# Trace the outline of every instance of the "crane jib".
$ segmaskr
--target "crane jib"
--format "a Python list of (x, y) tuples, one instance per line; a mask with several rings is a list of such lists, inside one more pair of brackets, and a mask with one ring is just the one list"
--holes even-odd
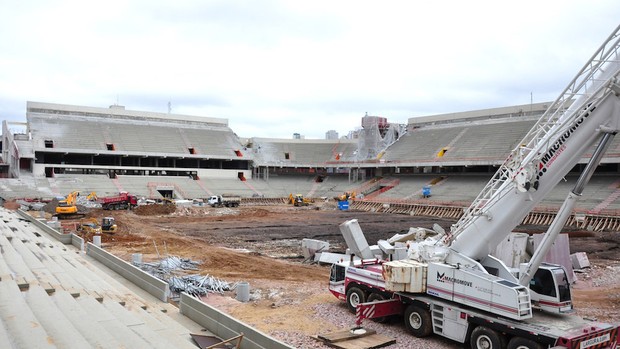
[(590, 115), (596, 108), (594, 105), (589, 111), (585, 113), (575, 121), (574, 125), (572, 126), (560, 136), (558, 140), (551, 146), (545, 155), (541, 158), (539, 166), (539, 172), (537, 178), (538, 179), (543, 176), (546, 171), (546, 166), (551, 164), (554, 157), (559, 150), (563, 149), (564, 144), (570, 137), (579, 127)]

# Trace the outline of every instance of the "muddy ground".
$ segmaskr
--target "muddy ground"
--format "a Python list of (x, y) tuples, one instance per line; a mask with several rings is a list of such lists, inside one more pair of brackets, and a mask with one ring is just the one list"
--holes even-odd
[[(308, 207), (276, 206), (252, 206), (235, 208), (177, 207), (173, 213), (171, 209), (140, 208), (136, 211), (110, 211), (94, 210), (88, 215), (99, 219), (105, 215), (115, 217), (119, 226), (119, 232), (113, 235), (103, 234), (103, 247), (130, 262), (132, 253), (142, 253), (144, 261), (152, 261), (169, 254), (201, 261), (200, 273), (212, 275), (230, 282), (245, 281), (250, 283), (252, 299), (249, 303), (236, 302), (234, 291), (221, 296), (209, 295), (205, 300), (247, 323), (286, 341), (295, 336), (309, 336), (337, 329), (334, 325), (317, 319), (319, 310), (332, 307), (348, 317), (345, 322), (353, 324), (353, 317), (343, 310), (344, 305), (327, 291), (329, 267), (303, 263), (300, 239), (307, 238), (329, 241), (331, 245), (330, 251), (343, 252), (346, 246), (337, 226), (348, 219), (357, 219), (370, 244), (408, 231), (409, 227), (431, 227), (435, 222), (447, 230), (454, 221), (429, 217), (338, 210), (335, 204), (323, 203)], [(593, 267), (580, 274), (573, 290), (575, 304), (579, 315), (611, 322), (620, 322), (620, 261), (618, 232), (597, 233), (580, 231), (571, 233), (571, 252), (587, 252)], [(544, 227), (520, 227), (525, 231), (542, 231)]]

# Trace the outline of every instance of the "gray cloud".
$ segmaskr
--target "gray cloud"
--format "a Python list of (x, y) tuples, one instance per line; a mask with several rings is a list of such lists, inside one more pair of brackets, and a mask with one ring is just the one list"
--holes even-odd
[(409, 117), (529, 103), (554, 100), (591, 55), (618, 24), (620, 9), (614, 0), (586, 3), (575, 0), (537, 2), (530, 0), (514, 3), (479, 1), (452, 1), (426, 4), (404, 1), (381, 3), (366, 0), (333, 2), (324, 0), (310, 2), (264, 1), (184, 1), (175, 3), (140, 0), (84, 3), (68, 1), (21, 1), (4, 7), (0, 14), (0, 41), (4, 43), (0, 58), (0, 116), (5, 119), (23, 119), (26, 100), (105, 107), (118, 101), (129, 109), (166, 112), (169, 100), (175, 113), (228, 118), (234, 131), (242, 136), (287, 137), (297, 131), (311, 138), (322, 138), (329, 128), (344, 134), (357, 126), (364, 113), (386, 116), (393, 122), (406, 122)]

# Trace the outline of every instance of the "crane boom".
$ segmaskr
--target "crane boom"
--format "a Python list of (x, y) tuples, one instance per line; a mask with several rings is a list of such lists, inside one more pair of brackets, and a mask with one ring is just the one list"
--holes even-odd
[(616, 133), (620, 128), (620, 44), (620, 26), (618, 26), (577, 75), (559, 97), (547, 110), (521, 142), (513, 151), (457, 223), (453, 225), (445, 240), (452, 250), (463, 256), (476, 260), (484, 259), (558, 183), (605, 133)]

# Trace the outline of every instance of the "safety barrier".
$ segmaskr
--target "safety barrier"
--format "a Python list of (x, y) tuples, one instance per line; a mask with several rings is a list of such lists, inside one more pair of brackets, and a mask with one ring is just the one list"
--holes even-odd
[(241, 205), (246, 205), (250, 206), (251, 205), (262, 206), (273, 205), (286, 204), (288, 200), (288, 198), (266, 198), (256, 197), (253, 197), (249, 198), (242, 198), (241, 201)]
[(164, 302), (167, 302), (170, 292), (168, 283), (153, 276), (91, 243), (86, 243), (86, 254), (92, 257), (125, 278), (155, 297)]
[(57, 230), (51, 227), (44, 222), (43, 222), (24, 211), (20, 209), (16, 211), (21, 217), (29, 221), (37, 227), (57, 240), (65, 244), (70, 244), (72, 240), (72, 234), (64, 234)]
[(231, 338), (243, 333), (243, 338), (240, 349), (292, 349), (294, 348), (267, 335), (242, 322), (191, 296), (182, 291), (179, 305), (180, 313), (206, 328), (220, 338)]

